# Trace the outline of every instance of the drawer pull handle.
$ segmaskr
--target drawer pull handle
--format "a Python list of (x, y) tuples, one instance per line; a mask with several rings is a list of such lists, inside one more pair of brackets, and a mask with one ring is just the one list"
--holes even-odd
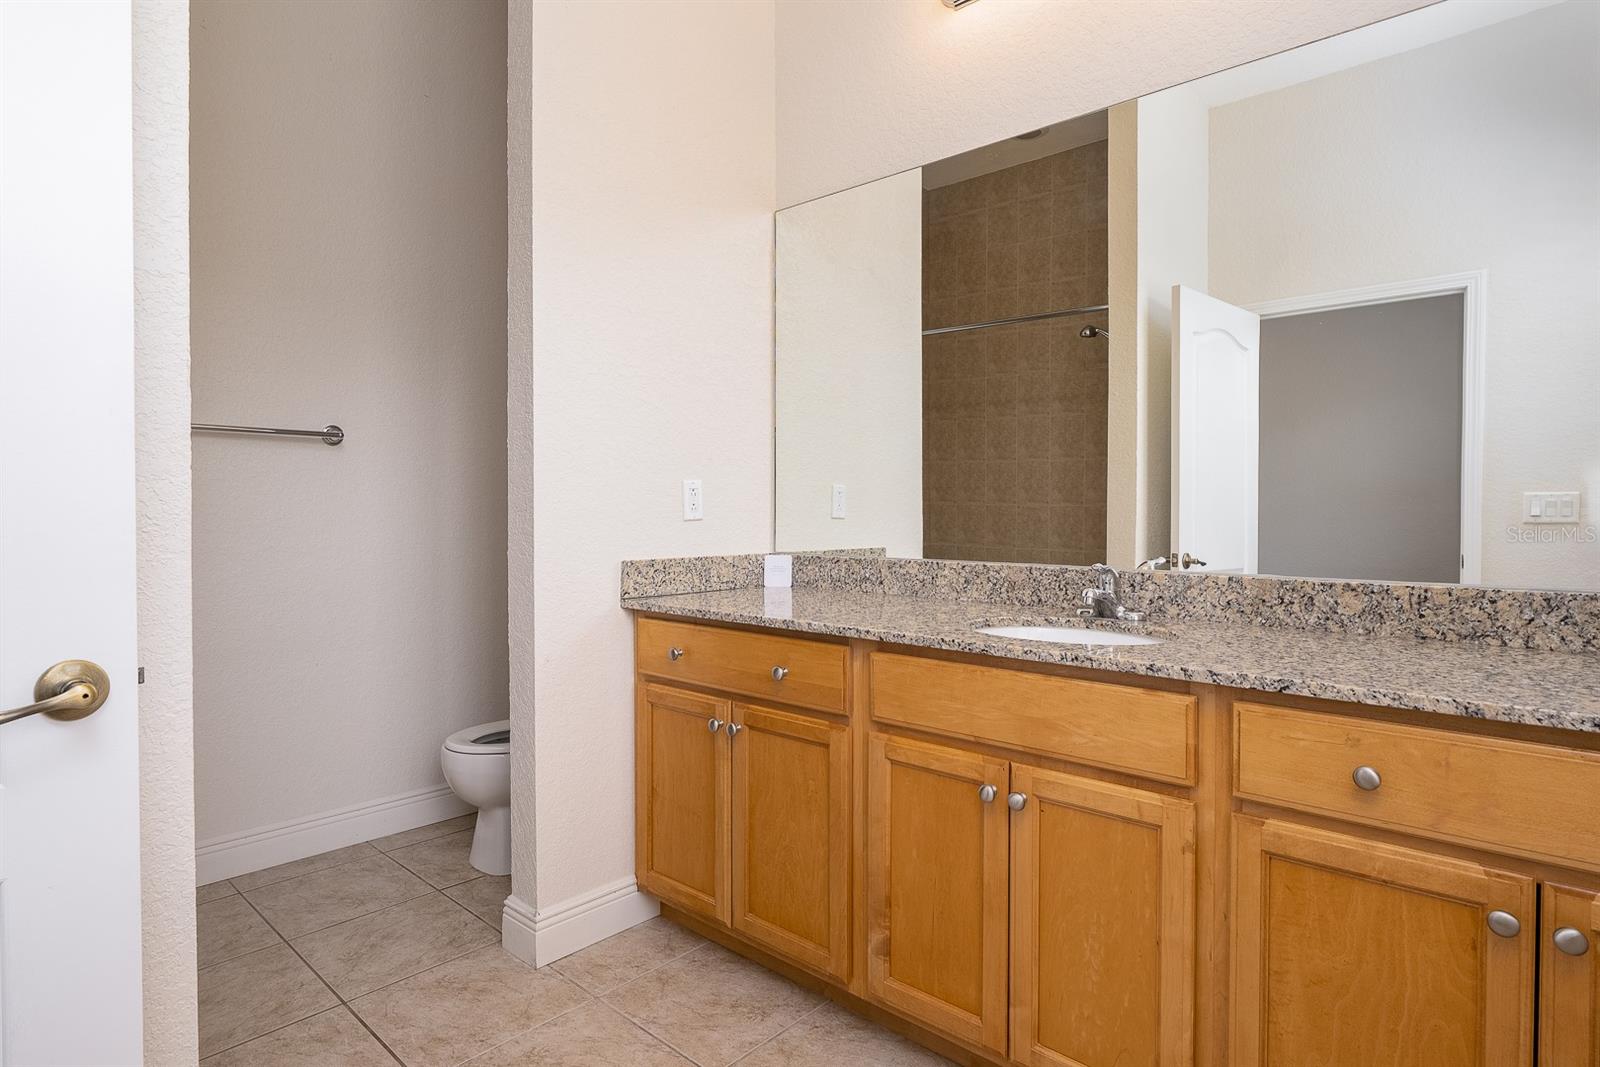
[(789, 669), (782, 666), (774, 666), (771, 670), (771, 676), (773, 680), (781, 682), (789, 674)]
[(1514, 915), (1502, 910), (1493, 910), (1487, 914), (1487, 924), (1491, 931), (1497, 935), (1506, 938), (1516, 937), (1520, 932), (1520, 922)]
[(685, 650), (679, 647), (670, 647), (667, 652), (667, 656), (670, 661), (676, 661), (682, 658), (685, 654)]
[(993, 802), (997, 794), (997, 790), (995, 786), (991, 784), (984, 784), (979, 787), (978, 794), (981, 801), (986, 804)]
[(1007, 804), (1011, 811), (1016, 812), (1022, 811), (1026, 804), (1027, 800), (1027, 794), (1019, 792), (1013, 792), (1008, 795)]
[(732, 739), (740, 730), (744, 729), (742, 725), (730, 721), (726, 725), (727, 735)]
[(1357, 787), (1365, 791), (1375, 791), (1381, 786), (1381, 776), (1375, 768), (1367, 765), (1357, 766), (1351, 777)]
[(713, 717), (708, 719), (707, 724), (708, 730), (713, 733), (720, 731), (725, 723), (721, 720)]
[(1582, 956), (1589, 950), (1589, 941), (1583, 932), (1573, 927), (1561, 927), (1554, 932), (1553, 937), (1554, 944), (1560, 951), (1570, 956)]

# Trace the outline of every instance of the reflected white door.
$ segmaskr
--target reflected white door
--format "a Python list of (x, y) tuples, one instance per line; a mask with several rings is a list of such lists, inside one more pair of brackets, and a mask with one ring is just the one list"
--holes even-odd
[(1254, 573), (1257, 567), (1260, 316), (1214, 298), (1203, 292), (1179, 285), (1173, 287), (1171, 332), (1173, 397), (1172, 458), (1172, 548), (1175, 559), (1193, 558), (1192, 569)]
[(36, 3), (0, 2), (0, 713), (35, 702), (35, 680), (58, 660), (93, 660), (110, 674), (109, 701), (89, 716), (67, 722), (39, 714), (0, 723), (0, 1048), (10, 1067), (140, 1063), (142, 1042), (135, 592), (131, 8), (127, 0)]

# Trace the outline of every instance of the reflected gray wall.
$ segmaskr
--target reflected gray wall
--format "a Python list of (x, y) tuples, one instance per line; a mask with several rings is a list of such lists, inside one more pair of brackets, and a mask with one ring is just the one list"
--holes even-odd
[(1330, 578), (1455, 582), (1459, 579), (1462, 334), (1463, 297), (1452, 295), (1262, 320), (1260, 398), (1259, 569), (1260, 573)]

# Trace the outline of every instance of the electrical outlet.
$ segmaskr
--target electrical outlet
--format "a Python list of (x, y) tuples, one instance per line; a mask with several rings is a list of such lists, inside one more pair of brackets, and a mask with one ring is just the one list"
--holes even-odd
[(1555, 492), (1524, 492), (1523, 497), (1523, 522), (1531, 524), (1577, 524), (1580, 520), (1580, 493), (1571, 491)]
[(831, 502), (831, 517), (835, 519), (842, 519), (846, 517), (846, 488), (844, 484), (834, 483), (832, 487)]
[(698, 479), (685, 479), (682, 484), (683, 519), (687, 521), (695, 521), (703, 519), (704, 513), (704, 506), (702, 482)]

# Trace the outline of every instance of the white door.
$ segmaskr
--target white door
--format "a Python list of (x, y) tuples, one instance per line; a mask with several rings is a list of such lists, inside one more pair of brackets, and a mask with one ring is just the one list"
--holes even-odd
[(1171, 331), (1173, 400), (1172, 405), (1172, 556), (1190, 569), (1254, 573), (1257, 567), (1257, 544), (1260, 316), (1216, 299), (1203, 292), (1180, 285), (1173, 287)]
[[(61, 660), (91, 660), (109, 672), (109, 699), (96, 711), (73, 721), (36, 714), (0, 723), (0, 1053), (10, 1067), (138, 1064), (142, 1058), (134, 505), (131, 14), (128, 0), (39, 3), (0, 2), (0, 713), (33, 703), (39, 675)], [(76, 707), (84, 691), (70, 690), (65, 700)]]

